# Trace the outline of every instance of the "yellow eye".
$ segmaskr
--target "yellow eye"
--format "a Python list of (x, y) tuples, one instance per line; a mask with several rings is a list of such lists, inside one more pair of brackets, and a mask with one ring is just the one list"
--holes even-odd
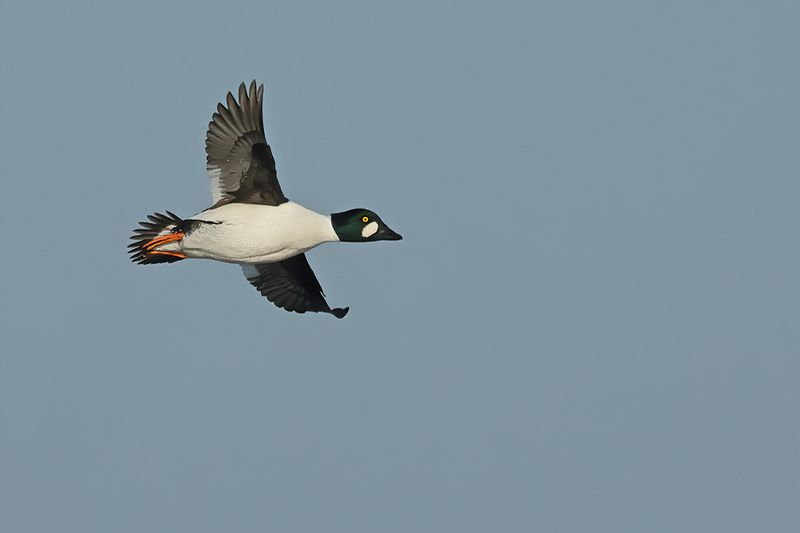
[(362, 218), (362, 222), (366, 223), (369, 222), (369, 217), (367, 216), (363, 216)]

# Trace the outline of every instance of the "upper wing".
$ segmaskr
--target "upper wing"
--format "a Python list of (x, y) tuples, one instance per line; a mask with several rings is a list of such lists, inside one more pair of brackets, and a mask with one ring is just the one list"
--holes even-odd
[(350, 308), (330, 308), (326, 301), (321, 287), (304, 254), (300, 254), (285, 260), (275, 263), (243, 264), (242, 269), (247, 280), (264, 296), (276, 305), (286, 310), (301, 313), (308, 311), (329, 313), (339, 318), (343, 318)]
[(211, 182), (213, 204), (232, 202), (255, 203), (275, 206), (287, 201), (279, 185), (272, 151), (265, 138), (263, 119), (263, 84), (257, 87), (254, 79), (248, 92), (243, 82), (238, 90), (238, 103), (231, 93), (227, 93), (226, 106), (220, 103), (209, 124), (206, 139), (207, 169)]

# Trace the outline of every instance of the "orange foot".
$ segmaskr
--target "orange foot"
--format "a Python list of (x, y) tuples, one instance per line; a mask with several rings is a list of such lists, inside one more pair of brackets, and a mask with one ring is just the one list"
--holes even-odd
[(165, 251), (153, 250), (147, 252), (147, 255), (165, 255), (175, 257), (181, 259), (186, 259), (188, 256), (180, 252), (173, 252)]
[(172, 233), (154, 238), (148, 242), (143, 246), (143, 249), (149, 251), (158, 246), (171, 242), (179, 241), (186, 235), (182, 232), (178, 232), (176, 233)]

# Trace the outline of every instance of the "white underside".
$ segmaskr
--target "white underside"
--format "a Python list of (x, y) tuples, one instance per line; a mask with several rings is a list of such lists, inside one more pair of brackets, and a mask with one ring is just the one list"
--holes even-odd
[(233, 263), (257, 263), (281, 261), (307, 251), (322, 243), (339, 240), (332, 226), (330, 217), (312, 211), (291, 201), (275, 207), (252, 204), (232, 203), (196, 214), (191, 219), (212, 222), (216, 224), (205, 224), (192, 231), (180, 241), (171, 245), (191, 258), (204, 258)]

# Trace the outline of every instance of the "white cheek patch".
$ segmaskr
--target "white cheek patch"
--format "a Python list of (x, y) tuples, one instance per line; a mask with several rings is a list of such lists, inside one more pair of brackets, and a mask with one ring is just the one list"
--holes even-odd
[(363, 238), (368, 238), (375, 234), (378, 230), (378, 223), (373, 221), (365, 225), (362, 229), (361, 234)]

